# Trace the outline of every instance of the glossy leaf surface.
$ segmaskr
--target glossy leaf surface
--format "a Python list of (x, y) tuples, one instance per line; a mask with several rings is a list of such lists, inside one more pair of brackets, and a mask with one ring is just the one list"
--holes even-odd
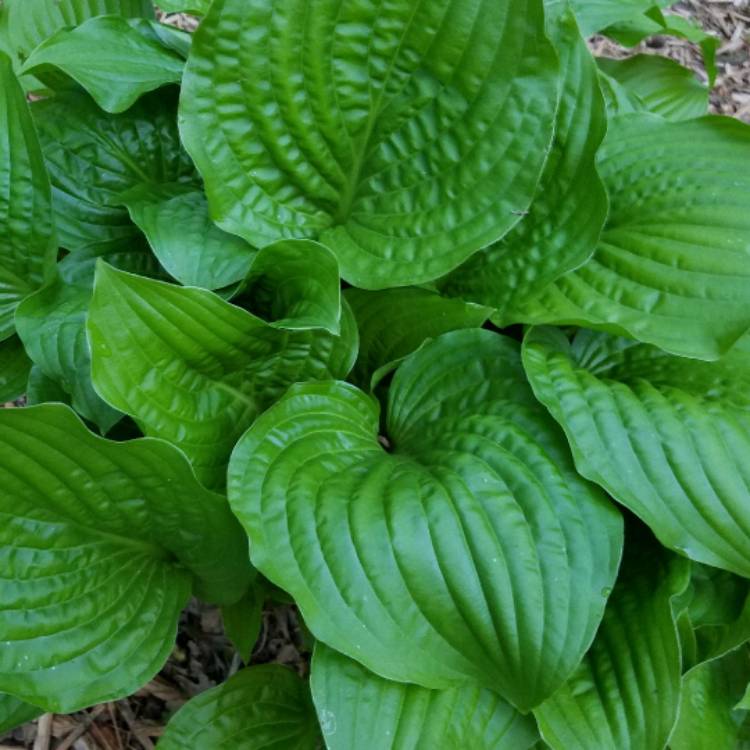
[(0, 342), (0, 404), (14, 400), (24, 393), (31, 366), (31, 362), (21, 342), (17, 336), (13, 336)]
[(184, 61), (180, 56), (149, 36), (142, 34), (124, 18), (116, 16), (100, 16), (86, 21), (78, 27), (61, 29), (36, 47), (23, 65), (22, 72), (34, 74), (43, 80), (48, 70), (61, 71), (83, 87), (103, 110), (113, 113), (122, 112), (134, 104), (141, 95), (170, 83), (176, 83), (181, 79)]
[(631, 337), (681, 355), (705, 359), (718, 359), (750, 326), (750, 308), (747, 304), (747, 291), (750, 280), (750, 213), (746, 209), (750, 194), (750, 126), (729, 118), (711, 117), (672, 124), (652, 115), (637, 114), (616, 118), (610, 126), (599, 162), (611, 203), (609, 219), (594, 257), (582, 267), (562, 277), (538, 296), (515, 311), (515, 320), (536, 323), (577, 324)]
[(0, 623), (4, 644), (0, 652), (0, 688), (53, 712), (70, 712), (87, 705), (128, 695), (150, 679), (162, 666), (173, 647), (178, 617), (192, 590), (211, 599), (230, 602), (240, 596), (248, 584), (247, 541), (222, 498), (201, 488), (183, 456), (168, 444), (148, 438), (119, 444), (92, 435), (68, 407), (57, 405), (41, 406), (0, 410), (0, 480), (5, 491), (0, 496), (0, 555), (4, 579)]
[(110, 405), (134, 417), (146, 434), (165, 439), (181, 448), (192, 462), (200, 479), (209, 486), (223, 486), (227, 459), (237, 439), (261, 411), (281, 395), (292, 382), (346, 376), (353, 364), (357, 349), (356, 327), (346, 305), (343, 309), (340, 337), (323, 330), (289, 330), (278, 328), (204, 290), (176, 286), (120, 272), (103, 263), (99, 265), (87, 326), (92, 348), (92, 372), (95, 389)]
[(425, 282), (440, 276), (508, 231), (531, 202), (552, 136), (558, 63), (545, 35), (541, 0), (482, 0), (468, 4), (460, 0), (397, 1), (381, 6), (360, 0), (322, 0), (311, 15), (304, 1), (214, 0), (196, 34), (184, 81), (180, 113), (182, 137), (205, 181), (212, 215), (221, 227), (259, 246), (287, 237), (317, 237), (336, 253), (345, 280), (368, 289)]
[(225, 683), (207, 691), (192, 699), (171, 719), (159, 744), (159, 750), (185, 750), (189, 748), (210, 748), (214, 750), (265, 750), (270, 747), (288, 750), (318, 750), (320, 746), (320, 734), (307, 685), (289, 669), (278, 665), (262, 665), (239, 671)]
[(662, 543), (696, 560), (750, 577), (750, 467), (745, 459), (750, 449), (750, 352), (735, 349), (715, 364), (675, 357), (656, 348), (599, 333), (580, 332), (571, 345), (561, 332), (546, 327), (530, 331), (524, 345), (524, 364), (535, 393), (565, 430), (580, 473), (604, 487), (611, 495), (645, 521)]
[(348, 750), (366, 747), (370, 750), (433, 750), (437, 748), (470, 748), (474, 750), (529, 750), (539, 738), (533, 716), (522, 716), (495, 693), (472, 684), (447, 690), (431, 690), (418, 686), (386, 680), (368, 671), (357, 662), (319, 643), (315, 648), (312, 666), (311, 686), (321, 727), (328, 750)]
[(252, 539), (251, 559), (266, 577), (292, 594), (314, 636), (382, 676), (441, 689), (471, 680), (495, 691), (524, 710), (539, 703), (558, 687), (579, 661), (594, 636), (620, 558), (621, 519), (602, 494), (575, 475), (563, 437), (533, 397), (522, 372), (517, 343), (488, 331), (464, 330), (440, 336), (403, 362), (390, 387), (385, 430), (392, 449), (387, 453), (379, 441), (379, 412), (374, 399), (346, 383), (298, 384), (256, 421), (235, 447), (229, 470), (229, 501)]

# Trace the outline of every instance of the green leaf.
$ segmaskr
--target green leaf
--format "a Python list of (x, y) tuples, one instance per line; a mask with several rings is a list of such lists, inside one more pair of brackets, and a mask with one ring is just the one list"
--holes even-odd
[(628, 535), (623, 565), (592, 648), (568, 682), (535, 711), (543, 738), (555, 750), (635, 750), (664, 748), (676, 720), (680, 699), (681, 659), (679, 642), (671, 601), (689, 584), (690, 568), (688, 561), (668, 553), (653, 542), (644, 542)]
[(361, 388), (374, 387), (382, 374), (386, 373), (396, 363), (419, 348), (425, 341), (452, 330), (481, 327), (488, 320), (491, 310), (482, 306), (443, 297), (435, 293), (419, 288), (408, 287), (372, 292), (351, 288), (346, 290), (345, 297), (352, 309), (357, 322), (360, 338), (359, 355), (350, 379)]
[(149, 19), (131, 19), (129, 22), (130, 26), (136, 29), (145, 37), (150, 38), (159, 43), (163, 46), (178, 53), (183, 60), (187, 60), (192, 44), (192, 34), (176, 27), (170, 24), (162, 23)]
[(351, 750), (356, 747), (371, 750), (433, 750), (437, 748), (465, 748), (475, 750), (527, 750), (533, 747), (539, 737), (533, 717), (521, 715), (491, 691), (471, 684), (448, 690), (431, 690), (413, 685), (386, 680), (368, 671), (357, 662), (319, 643), (315, 647), (312, 664), (311, 685), (314, 701), (328, 750)]
[(613, 121), (601, 152), (600, 169), (610, 196), (610, 216), (594, 257), (582, 267), (563, 276), (535, 298), (520, 306), (512, 317), (516, 322), (574, 324), (630, 336), (678, 354), (703, 359), (718, 359), (750, 326), (750, 307), (747, 303), (747, 290), (750, 283), (750, 213), (746, 209), (750, 194), (750, 126), (729, 118), (711, 117), (671, 124), (653, 115), (638, 114), (619, 117)]
[(34, 49), (22, 67), (22, 73), (32, 73), (43, 81), (48, 70), (61, 71), (86, 89), (100, 107), (110, 113), (124, 112), (144, 94), (168, 84), (180, 82), (184, 65), (184, 59), (150, 37), (141, 33), (124, 18), (116, 16), (100, 16), (86, 21), (77, 27), (60, 29)]
[(253, 648), (258, 639), (261, 629), (265, 593), (265, 588), (261, 581), (256, 581), (255, 585), (251, 586), (242, 598), (236, 602), (222, 607), (221, 614), (225, 633), (238, 653), (243, 662), (248, 663), (251, 659)]
[(750, 653), (747, 646), (725, 655), (722, 659), (708, 662), (693, 669), (683, 679), (683, 694), (680, 717), (670, 744), (671, 750), (742, 750), (750, 745), (740, 742), (741, 727), (747, 716), (746, 711), (734, 709), (741, 699), (750, 679)]
[(31, 362), (18, 336), (13, 336), (0, 342), (0, 405), (14, 400), (24, 394), (31, 366)]
[(222, 497), (201, 488), (183, 455), (164, 442), (148, 438), (117, 444), (92, 435), (67, 406), (44, 405), (26, 408), (0, 410), (0, 517), (0, 565), (4, 579), (0, 616), (0, 632), (5, 643), (0, 651), (0, 689), (50, 711), (67, 713), (92, 704), (129, 695), (159, 671), (172, 649), (179, 614), (194, 588), (197, 594), (227, 604), (240, 597), (250, 581), (246, 540)]
[(15, 63), (20, 65), (38, 45), (62, 28), (76, 26), (93, 17), (112, 14), (130, 18), (154, 18), (154, 9), (151, 0), (4, 0), (1, 11), (3, 16), (0, 25), (0, 44), (8, 49)]
[(195, 36), (181, 96), (180, 125), (183, 139), (205, 181), (212, 215), (222, 228), (259, 246), (287, 237), (315, 237), (331, 248), (339, 259), (342, 276), (353, 285), (372, 289), (421, 283), (446, 274), (473, 253), (504, 235), (532, 201), (552, 135), (556, 104), (557, 60), (545, 35), (541, 0), (437, 0), (427, 3), (398, 0), (383, 6), (360, 0), (320, 0), (312, 15), (304, 1), (214, 0)]
[(119, 198), (121, 193), (142, 184), (184, 182), (197, 186), (197, 178), (192, 163), (180, 144), (176, 123), (176, 93), (170, 89), (145, 95), (125, 113), (114, 115), (103, 112), (86, 94), (73, 91), (33, 103), (32, 110), (52, 182), (54, 209), (61, 244), (69, 250), (76, 250), (92, 244), (132, 237), (138, 234)]
[(292, 671), (279, 665), (268, 664), (245, 669), (235, 674), (227, 682), (192, 699), (170, 720), (159, 743), (159, 750), (185, 750), (189, 748), (210, 748), (214, 750), (265, 750), (270, 747), (288, 750), (317, 750), (320, 746), (320, 734), (307, 685)]
[(579, 473), (600, 485), (648, 524), (662, 544), (700, 562), (750, 577), (750, 466), (745, 459), (750, 449), (750, 352), (734, 350), (718, 362), (709, 363), (672, 356), (652, 346), (588, 331), (579, 332), (571, 345), (560, 331), (548, 328), (531, 329), (524, 342), (524, 364), (535, 393), (567, 433)]
[(607, 75), (600, 68), (599, 75), (599, 80), (600, 88), (605, 100), (608, 117), (612, 119), (620, 115), (647, 111), (646, 106), (632, 90), (626, 88), (618, 81)]
[(71, 402), (70, 394), (66, 393), (58, 381), (47, 377), (37, 365), (33, 365), (29, 374), (28, 381), (26, 385), (26, 400), (28, 405), (35, 405), (52, 402), (61, 403), (70, 406)]
[(14, 331), (13, 318), (16, 306), (22, 299), (45, 283), (52, 274), (57, 249), (53, 225), (49, 180), (24, 93), (13, 73), (10, 60), (0, 51), (0, 89), (4, 93), (0, 99), (0, 224), (0, 342), (12, 336)]
[(654, 5), (654, 0), (570, 0), (570, 4), (574, 10), (583, 35), (587, 37), (606, 28), (618, 23), (626, 22), (639, 17), (646, 11)]
[(252, 560), (266, 577), (292, 594), (314, 636), (386, 678), (442, 689), (471, 681), (494, 690), (522, 710), (538, 704), (564, 681), (590, 645), (616, 572), (621, 548), (621, 518), (602, 494), (575, 474), (563, 436), (534, 398), (523, 376), (517, 342), (484, 330), (465, 330), (441, 335), (403, 362), (392, 381), (384, 424), (392, 452), (385, 452), (378, 438), (380, 418), (375, 400), (348, 384), (335, 382), (298, 384), (258, 419), (236, 445), (230, 464), (228, 485), (231, 506), (252, 538)]
[(599, 66), (605, 73), (620, 82), (628, 92), (635, 94), (648, 110), (669, 120), (687, 120), (705, 115), (708, 109), (709, 93), (707, 88), (699, 82), (692, 71), (667, 58), (642, 54), (623, 60), (599, 59)]
[(526, 216), (503, 239), (475, 255), (440, 283), (442, 292), (497, 308), (496, 319), (501, 322), (521, 301), (538, 292), (557, 278), (588, 260), (594, 251), (607, 215), (607, 196), (595, 165), (595, 157), (606, 130), (606, 109), (599, 86), (597, 68), (572, 16), (567, 13), (553, 31), (563, 76), (554, 140), (535, 198)]
[(211, 0), (159, 0), (158, 5), (162, 10), (168, 13), (179, 13), (186, 12), (196, 14), (205, 14), (210, 6)]
[(60, 279), (27, 298), (19, 307), (16, 314), (16, 327), (30, 357), (47, 377), (59, 382), (65, 392), (70, 395), (73, 408), (82, 416), (98, 425), (105, 434), (123, 415), (106, 404), (95, 392), (91, 380), (91, 361), (89, 345), (86, 338), (85, 323), (92, 292), (91, 287), (67, 284)]
[(0, 693), (0, 736), (11, 730), (36, 718), (44, 712), (41, 709), (19, 700), (9, 695)]
[(134, 417), (145, 434), (165, 438), (182, 449), (191, 460), (200, 479), (209, 486), (223, 486), (227, 459), (237, 439), (261, 411), (279, 397), (289, 385), (297, 381), (346, 376), (353, 364), (357, 349), (356, 327), (348, 307), (344, 304), (340, 338), (324, 330), (282, 330), (204, 290), (180, 287), (123, 273), (100, 262), (88, 319), (88, 333), (92, 348), (92, 373), (95, 389), (110, 405)]
[(221, 230), (210, 219), (207, 200), (203, 192), (183, 183), (161, 185), (143, 184), (121, 194), (121, 200), (127, 207), (133, 222), (144, 232), (158, 260), (171, 276), (185, 285), (216, 289), (230, 285), (246, 277), (257, 251), (244, 240)]

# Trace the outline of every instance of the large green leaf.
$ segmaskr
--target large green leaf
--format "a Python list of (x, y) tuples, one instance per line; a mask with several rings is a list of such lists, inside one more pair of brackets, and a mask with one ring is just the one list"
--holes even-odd
[(124, 112), (144, 94), (167, 84), (180, 82), (184, 65), (183, 58), (160, 43), (149, 34), (143, 34), (121, 16), (100, 16), (88, 20), (76, 27), (60, 29), (34, 49), (22, 67), (22, 73), (32, 73), (43, 81), (51, 69), (56, 77), (62, 72), (86, 89), (101, 108), (112, 113)]
[(653, 55), (642, 54), (624, 60), (602, 59), (598, 61), (599, 67), (609, 76), (620, 82), (628, 92), (635, 94), (648, 110), (671, 120), (686, 120), (705, 115), (708, 109), (709, 93), (707, 87), (700, 83), (693, 72), (670, 59)]
[(181, 147), (176, 125), (175, 94), (171, 89), (145, 95), (127, 112), (117, 115), (105, 113), (86, 94), (73, 91), (34, 103), (32, 110), (52, 182), (55, 213), (61, 244), (70, 251), (92, 244), (130, 237), (138, 234), (119, 198), (120, 193), (142, 184), (184, 182), (197, 185), (193, 164)]
[[(99, 263), (87, 327), (92, 347), (92, 372), (95, 389), (112, 406), (134, 417), (146, 434), (166, 439), (181, 448), (192, 461), (199, 478), (210, 486), (224, 485), (227, 459), (237, 439), (262, 410), (278, 398), (291, 383), (307, 379), (345, 377), (353, 365), (357, 349), (356, 327), (346, 304), (343, 308), (341, 337), (322, 330), (292, 331), (278, 328), (202, 289), (180, 287), (128, 274)], [(313, 301), (317, 298), (318, 288), (312, 287)]]
[(581, 474), (603, 486), (612, 496), (644, 520), (663, 544), (696, 560), (750, 577), (750, 465), (746, 460), (750, 450), (750, 352), (735, 349), (715, 364), (676, 357), (651, 346), (588, 331), (579, 332), (571, 345), (561, 331), (541, 327), (528, 333), (524, 346), (524, 364), (535, 393), (564, 428)]
[(44, 712), (41, 709), (19, 700), (9, 695), (0, 693), (0, 736), (6, 732), (30, 721), (34, 719)]
[(96, 423), (105, 434), (123, 415), (103, 402), (94, 390), (91, 381), (91, 362), (89, 346), (86, 338), (85, 321), (92, 292), (91, 287), (68, 284), (59, 279), (50, 285), (27, 298), (19, 307), (16, 314), (16, 327), (29, 355), (47, 377), (58, 382), (66, 393), (70, 394), (72, 406), (85, 418)]
[(629, 534), (622, 568), (591, 650), (568, 682), (535, 711), (543, 738), (555, 750), (658, 750), (664, 748), (677, 718), (680, 696), (681, 662), (680, 646), (672, 608), (672, 599), (684, 591), (689, 582), (690, 568), (688, 561), (668, 553), (652, 541), (642, 541)]
[(609, 219), (594, 257), (581, 268), (566, 275), (515, 311), (514, 320), (535, 323), (572, 323), (632, 337), (682, 355), (715, 360), (750, 327), (750, 307), (747, 303), (750, 265), (750, 126), (729, 118), (709, 117), (673, 124), (648, 113), (616, 117), (605, 140), (599, 165), (612, 202)]
[[(615, 24), (626, 22), (639, 18), (652, 7), (669, 5), (673, 0), (568, 0), (578, 19), (583, 35), (587, 36), (603, 30)], [(554, 5), (559, 0), (545, 0), (545, 2)]]
[(395, 0), (383, 6), (363, 0), (320, 0), (312, 14), (305, 0), (215, 0), (197, 31), (184, 79), (180, 118), (182, 138), (205, 180), (212, 215), (221, 227), (259, 246), (286, 237), (317, 237), (337, 254), (344, 279), (359, 287), (378, 288), (423, 282), (440, 276), (508, 231), (531, 202), (551, 139), (556, 104), (557, 60), (545, 35), (541, 0)]
[(241, 238), (227, 233), (217, 227), (209, 216), (207, 200), (203, 192), (183, 183), (161, 185), (143, 184), (128, 191), (120, 197), (128, 209), (131, 218), (145, 234), (157, 258), (170, 275), (184, 285), (216, 289), (228, 286), (246, 277), (257, 251)]
[(417, 349), (428, 339), (453, 330), (480, 327), (486, 322), (491, 312), (489, 308), (444, 297), (424, 289), (409, 287), (372, 292), (350, 288), (344, 294), (352, 309), (358, 325), (360, 340), (359, 355), (350, 379), (360, 387), (366, 388), (392, 365)]
[(445, 293), (495, 307), (500, 321), (522, 301), (559, 277), (588, 260), (594, 251), (607, 215), (607, 196), (595, 165), (595, 157), (605, 133), (606, 115), (604, 100), (599, 87), (597, 68), (572, 16), (566, 14), (554, 29), (554, 37), (560, 58), (563, 78), (554, 139), (536, 195), (527, 215), (503, 239), (475, 255), (439, 284)]
[(683, 679), (683, 694), (680, 717), (670, 744), (671, 750), (746, 750), (750, 745), (750, 737), (741, 738), (742, 725), (747, 719), (747, 711), (734, 708), (741, 699), (750, 680), (750, 652), (746, 646), (726, 655), (721, 659), (705, 663), (690, 671)]
[(159, 744), (159, 750), (183, 750), (203, 748), (214, 750), (266, 750), (270, 748), (282, 750), (318, 750), (320, 746), (320, 733), (306, 683), (290, 670), (282, 666), (269, 664), (253, 667), (240, 671), (223, 684), (205, 692), (189, 701), (170, 721)]
[(31, 362), (18, 336), (13, 336), (0, 342), (0, 404), (14, 400), (24, 393), (31, 366)]
[(529, 750), (539, 738), (533, 716), (523, 716), (491, 691), (471, 684), (447, 690), (430, 690), (419, 686), (385, 680), (362, 667), (359, 663), (319, 643), (315, 647), (312, 665), (311, 688), (328, 750), (350, 750), (363, 747), (369, 750), (433, 750), (440, 748), (483, 750)]
[(10, 60), (0, 52), (0, 190), (0, 342), (12, 336), (14, 311), (19, 302), (49, 279), (53, 271), (56, 249), (52, 212), (49, 180), (24, 93), (13, 73)]
[(379, 441), (380, 417), (376, 401), (349, 384), (333, 382), (296, 385), (257, 420), (235, 447), (229, 470), (229, 501), (252, 539), (251, 559), (269, 579), (292, 594), (314, 636), (384, 677), (441, 689), (470, 681), (494, 690), (523, 710), (540, 703), (566, 679), (591, 643), (619, 564), (622, 528), (619, 515), (600, 492), (576, 475), (562, 434), (534, 398), (522, 372), (518, 343), (487, 330), (465, 330), (442, 335), (402, 362), (390, 388), (385, 428), (391, 451), (387, 453)]
[(91, 434), (69, 408), (58, 404), (0, 410), (0, 568), (3, 572), (3, 591), (0, 603), (0, 630), (4, 643), (0, 653), (0, 689), (51, 711), (65, 712), (130, 694), (159, 670), (172, 649), (178, 617), (192, 591), (220, 602), (237, 600), (248, 585), (247, 541), (223, 498), (201, 488), (183, 455), (162, 441), (143, 439), (119, 444)]

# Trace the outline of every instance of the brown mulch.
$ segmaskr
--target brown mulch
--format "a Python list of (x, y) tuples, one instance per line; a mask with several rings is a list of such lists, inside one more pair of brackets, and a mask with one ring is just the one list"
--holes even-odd
[[(0, 750), (19, 748), (38, 750), (153, 750), (170, 715), (194, 695), (222, 682), (244, 665), (223, 632), (220, 614), (217, 609), (193, 602), (182, 615), (176, 646), (167, 664), (158, 676), (131, 697), (91, 708), (69, 716), (47, 715), (0, 738)], [(750, 121), (750, 0), (682, 0), (670, 11), (687, 16), (718, 36), (723, 41), (718, 53), (719, 76), (711, 98), (712, 111)], [(276, 662), (289, 665), (304, 675), (309, 665), (309, 646), (294, 606), (268, 602), (264, 610), (261, 633), (250, 660), (251, 664)], [(629, 51), (602, 37), (594, 37), (590, 43), (595, 54), (619, 58), (638, 53), (665, 55), (692, 69), (705, 80), (701, 55), (698, 46), (668, 37), (655, 37)], [(198, 20), (185, 14), (161, 14), (162, 20), (190, 32), (195, 29)]]

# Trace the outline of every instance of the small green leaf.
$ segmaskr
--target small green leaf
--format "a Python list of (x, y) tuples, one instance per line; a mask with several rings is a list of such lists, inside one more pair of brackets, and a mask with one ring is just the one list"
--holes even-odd
[(590, 331), (580, 331), (570, 345), (562, 332), (547, 327), (530, 330), (524, 344), (524, 364), (535, 393), (566, 432), (580, 474), (598, 483), (648, 525), (663, 544), (695, 560), (750, 577), (750, 466), (746, 460), (750, 447), (750, 352), (733, 350), (720, 361), (711, 363), (676, 357), (651, 346)]
[(164, 12), (171, 13), (181, 13), (185, 12), (202, 15), (207, 12), (212, 0), (159, 0), (158, 5)]
[(24, 394), (31, 367), (31, 362), (18, 336), (13, 336), (0, 342), (0, 405), (14, 400)]
[(312, 662), (311, 686), (318, 717), (328, 750), (351, 750), (356, 747), (371, 750), (434, 750), (438, 748), (463, 748), (474, 750), (530, 750), (538, 739), (538, 732), (532, 716), (522, 716), (495, 693), (472, 684), (448, 690), (431, 690), (414, 685), (386, 680), (367, 670), (356, 662), (318, 642)]
[(380, 416), (374, 399), (345, 382), (298, 384), (255, 421), (236, 446), (229, 467), (230, 504), (252, 538), (252, 560), (267, 578), (292, 594), (314, 636), (386, 678), (437, 688), (452, 687), (470, 680), (495, 691), (523, 710), (540, 703), (566, 679), (591, 643), (619, 562), (622, 529), (620, 516), (600, 491), (577, 477), (562, 434), (533, 397), (521, 369), (518, 343), (485, 330), (462, 330), (440, 336), (401, 363), (390, 389), (385, 427), (390, 453), (379, 442)]
[(640, 17), (646, 11), (654, 5), (654, 0), (570, 0), (571, 5), (577, 17), (582, 33), (586, 37), (603, 30), (615, 24), (629, 21)]
[(101, 108), (110, 113), (124, 112), (144, 94), (167, 84), (180, 82), (184, 65), (184, 59), (150, 37), (142, 34), (125, 19), (117, 16), (100, 16), (88, 20), (76, 27), (61, 29), (37, 46), (22, 67), (22, 73), (32, 73), (42, 80), (49, 69), (62, 72), (86, 89)]
[(371, 292), (351, 288), (346, 290), (345, 297), (352, 309), (357, 322), (360, 338), (359, 355), (351, 376), (351, 381), (363, 388), (374, 387), (379, 375), (416, 350), (427, 340), (452, 330), (481, 327), (489, 317), (491, 310), (482, 306), (443, 297), (427, 290), (410, 287)]
[(234, 603), (226, 605), (221, 608), (222, 619), (225, 633), (232, 643), (243, 662), (249, 663), (254, 646), (260, 634), (265, 593), (265, 588), (259, 579), (248, 590), (243, 597)]
[(246, 277), (257, 251), (244, 240), (219, 229), (209, 217), (207, 199), (202, 191), (184, 183), (159, 185), (142, 184), (122, 194), (120, 198), (127, 207), (133, 222), (144, 232), (158, 260), (169, 274), (183, 285), (217, 289), (228, 286)]
[(106, 404), (96, 393), (91, 382), (91, 362), (89, 345), (86, 339), (85, 323), (92, 292), (91, 287), (67, 284), (58, 279), (50, 285), (27, 298), (19, 307), (16, 314), (16, 327), (30, 357), (47, 377), (58, 382), (66, 393), (70, 394), (72, 407), (82, 416), (98, 425), (103, 433), (107, 432), (123, 415)]
[(320, 733), (306, 683), (290, 670), (282, 666), (269, 664), (244, 669), (230, 678), (226, 683), (202, 693), (188, 702), (169, 722), (159, 743), (159, 750), (182, 750), (204, 748), (215, 750), (265, 750), (272, 748), (287, 750), (318, 750), (320, 746)]
[(25, 95), (13, 73), (10, 60), (0, 51), (0, 134), (0, 254), (0, 343), (14, 334), (13, 316), (18, 303), (29, 294), (43, 285), (52, 276), (57, 247), (52, 219), (52, 210), (49, 180)]
[[(224, 486), (227, 459), (237, 439), (261, 411), (281, 395), (289, 385), (300, 380), (345, 377), (353, 365), (357, 349), (356, 327), (347, 305), (343, 307), (340, 338), (324, 330), (287, 330), (278, 328), (204, 290), (177, 286), (130, 275), (100, 262), (88, 319), (88, 333), (92, 348), (92, 375), (95, 389), (110, 405), (134, 417), (146, 434), (166, 439), (181, 448), (192, 462), (200, 479), (209, 486)], [(320, 290), (313, 288), (313, 305)]]
[(749, 745), (740, 741), (741, 726), (748, 716), (739, 704), (750, 680), (750, 653), (745, 646), (719, 659), (702, 664), (686, 674), (683, 680), (683, 694), (680, 717), (670, 744), (671, 750), (743, 750)]
[(204, 179), (213, 217), (220, 227), (259, 246), (288, 237), (317, 238), (336, 253), (344, 279), (357, 286), (372, 289), (420, 283), (437, 278), (506, 233), (531, 203), (553, 133), (558, 66), (554, 52), (545, 35), (541, 0), (434, 0), (428, 3), (399, 0), (381, 6), (364, 0), (319, 0), (312, 15), (304, 0), (214, 0), (196, 33), (185, 76), (180, 108), (180, 134)]
[(176, 93), (169, 89), (145, 95), (126, 112), (118, 115), (105, 113), (83, 92), (70, 91), (32, 104), (32, 112), (52, 182), (55, 216), (61, 245), (71, 251), (93, 244), (132, 237), (138, 234), (119, 198), (120, 194), (139, 185), (184, 182), (197, 187), (198, 181), (192, 163), (180, 144), (176, 123)]
[(619, 116), (611, 124), (601, 152), (600, 169), (610, 196), (610, 216), (594, 257), (577, 270), (568, 273), (514, 311), (515, 322), (573, 324), (629, 336), (680, 355), (704, 359), (718, 359), (750, 326), (750, 307), (747, 303), (747, 290), (750, 283), (750, 212), (746, 210), (750, 195), (750, 126), (729, 118), (709, 117), (671, 124), (649, 113)]
[(608, 75), (621, 83), (628, 92), (635, 94), (648, 110), (669, 120), (686, 120), (705, 115), (708, 109), (709, 93), (707, 88), (701, 84), (692, 71), (667, 58), (651, 55), (642, 54), (623, 60), (600, 59), (597, 64)]
[(42, 714), (42, 710), (32, 705), (19, 700), (9, 695), (0, 693), (0, 736), (11, 730), (36, 718)]
[(543, 738), (555, 750), (636, 750), (664, 748), (677, 718), (680, 696), (681, 660), (679, 640), (672, 608), (673, 598), (683, 592), (689, 583), (690, 567), (688, 561), (668, 553), (657, 544), (628, 536), (624, 562), (592, 648), (568, 682), (535, 711)]
[(248, 584), (247, 541), (223, 498), (201, 488), (183, 455), (162, 441), (147, 438), (118, 444), (91, 434), (69, 408), (58, 404), (32, 407), (0, 410), (0, 565), (4, 579), (0, 615), (0, 689), (48, 710), (64, 713), (131, 694), (159, 670), (172, 649), (178, 617), (192, 590), (212, 600), (229, 603), (240, 597)]
[(588, 260), (594, 252), (606, 219), (608, 205), (603, 183), (596, 169), (595, 158), (606, 129), (606, 114), (604, 100), (599, 87), (597, 67), (572, 16), (567, 12), (553, 30), (553, 38), (561, 61), (562, 81), (554, 140), (533, 203), (514, 228), (498, 242), (479, 252), (438, 284), (443, 293), (494, 307), (498, 311), (493, 318), (500, 326), (514, 322), (508, 314), (523, 300), (537, 293), (554, 280)]

